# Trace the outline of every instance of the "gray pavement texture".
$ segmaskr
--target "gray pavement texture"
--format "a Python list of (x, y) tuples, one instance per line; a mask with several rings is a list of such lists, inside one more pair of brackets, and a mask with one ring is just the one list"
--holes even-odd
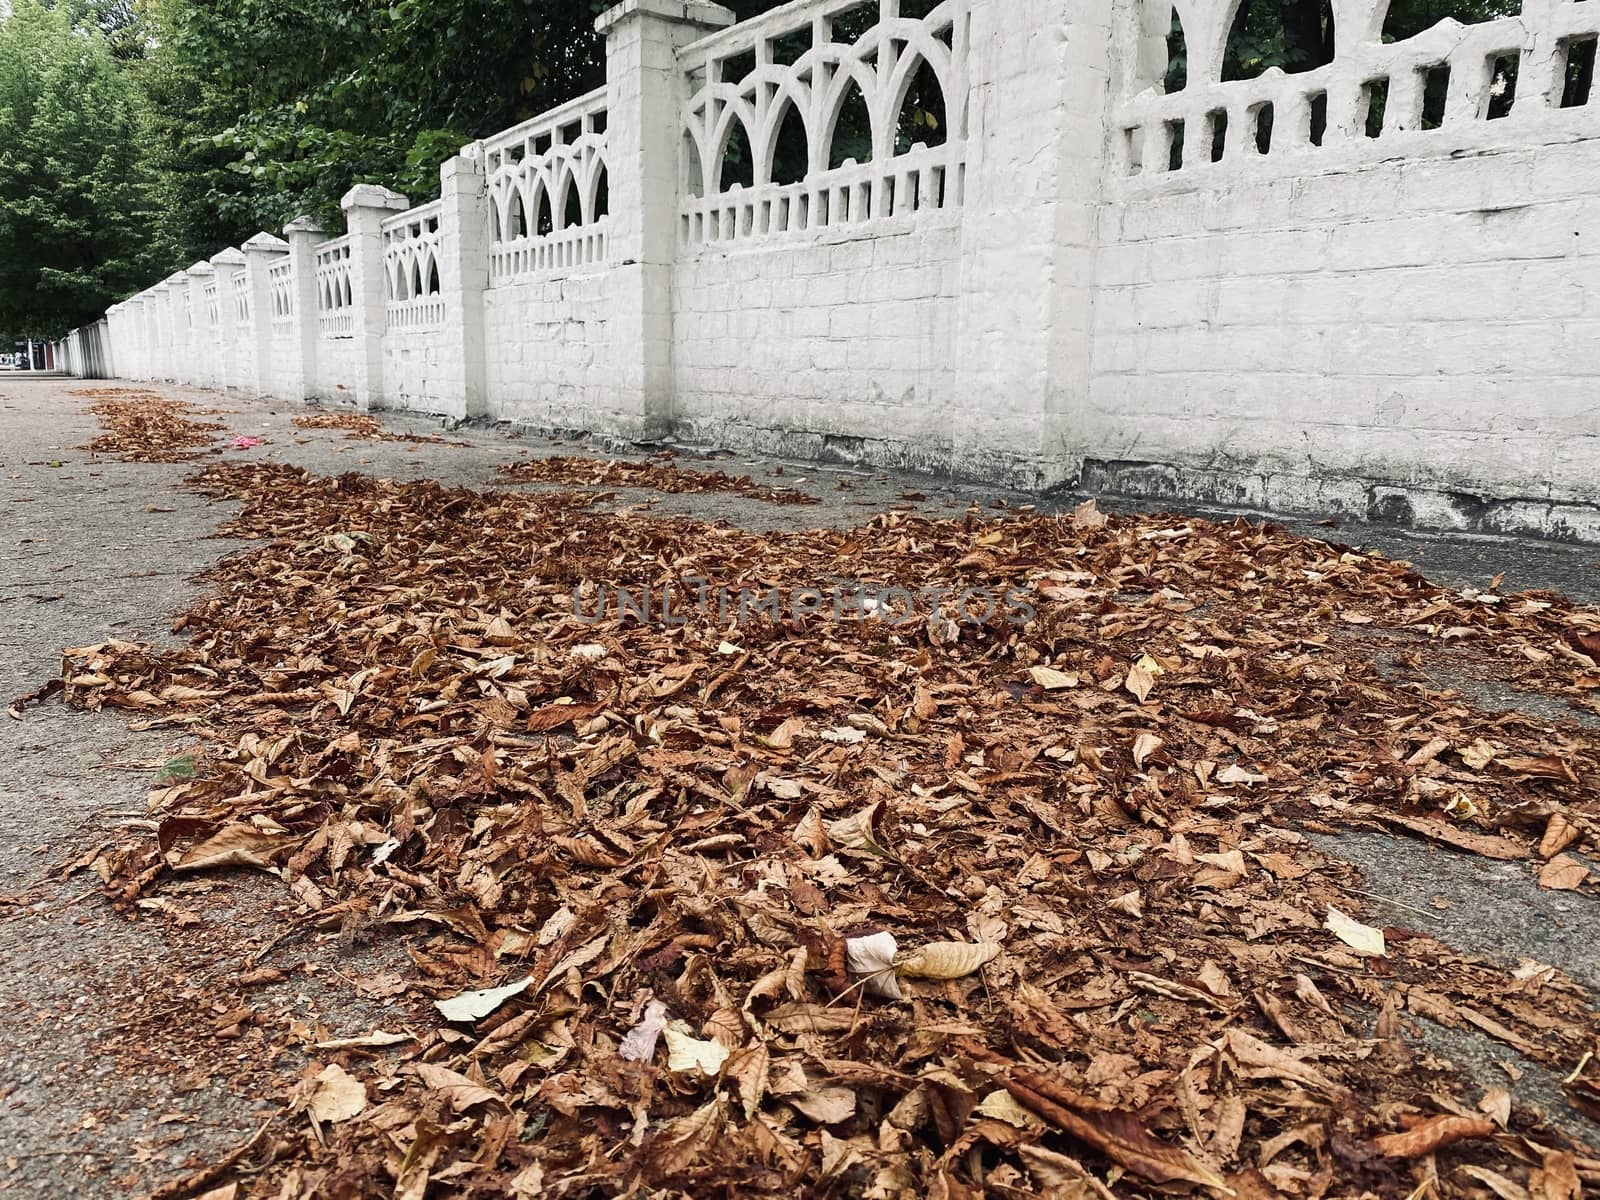
[[(184, 884), (138, 922), (114, 916), (87, 874), (66, 875), (61, 866), (145, 816), (145, 795), (160, 766), (187, 748), (170, 728), (135, 734), (120, 716), (76, 713), (53, 703), (0, 722), (0, 1009), (8, 1018), (0, 1066), (0, 1197), (130, 1196), (244, 1141), (274, 1109), (305, 1063), (251, 1031), (266, 1022), (295, 1021), (337, 1037), (424, 1020), (385, 998), (385, 982), (406, 968), (403, 940), (377, 948), (273, 944), (291, 909), (272, 881), (233, 875)], [(57, 675), (62, 648), (112, 639), (167, 641), (171, 616), (199, 593), (193, 577), (241, 544), (213, 536), (231, 509), (178, 488), (193, 466), (131, 464), (99, 458), (79, 448), (99, 431), (82, 389), (107, 385), (10, 373), (0, 377), (0, 702), (32, 691)], [(1509, 964), (1531, 958), (1557, 967), (1590, 988), (1600, 987), (1593, 899), (1538, 890), (1528, 865), (1485, 862), (1391, 834), (1316, 836), (1318, 847), (1358, 867), (1381, 918), (1424, 931), (1459, 950)], [(229, 432), (266, 438), (263, 447), (221, 455), (292, 462), (323, 474), (351, 472), (496, 487), (495, 467), (527, 454), (596, 453), (596, 447), (488, 426), (449, 431), (453, 444), (353, 441), (337, 430), (299, 431), (291, 423), (303, 406), (176, 388), (157, 389), (218, 411)], [(728, 521), (752, 528), (856, 524), (896, 504), (947, 515), (972, 507), (1062, 509), (1078, 496), (1031, 497), (939, 480), (833, 465), (784, 463), (781, 484), (813, 490), (823, 502), (811, 508), (780, 507), (733, 496), (617, 491), (613, 504)], [(1503, 572), (1505, 589), (1553, 589), (1586, 601), (1600, 600), (1600, 548), (1285, 519), (1291, 529), (1408, 559), (1440, 584), (1484, 587)], [(1563, 1105), (1555, 1078), (1492, 1040), (1423, 1024), (1417, 1037), (1485, 1087), (1507, 1084), (1581, 1141), (1597, 1142), (1596, 1129)], [(1522, 711), (1551, 725), (1585, 716), (1478, 679), (1465, 667), (1446, 682), (1479, 708)], [(223, 1086), (193, 1057), (196, 1030), (238, 1062)], [(252, 965), (277, 965), (288, 978), (245, 989), (237, 977)], [(779, 464), (731, 456), (720, 468), (765, 480)], [(400, 432), (439, 432), (438, 421), (389, 415), (385, 423)]]

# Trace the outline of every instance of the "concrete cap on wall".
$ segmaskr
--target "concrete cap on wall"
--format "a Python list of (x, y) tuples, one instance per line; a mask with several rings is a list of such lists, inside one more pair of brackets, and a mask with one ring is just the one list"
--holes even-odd
[(357, 184), (348, 190), (340, 200), (341, 208), (346, 211), (359, 207), (378, 208), (398, 212), (407, 210), (410, 206), (409, 198), (387, 187), (373, 184)]
[(180, 284), (186, 284), (188, 279), (187, 271), (178, 271), (167, 277), (163, 282), (168, 285), (173, 286)]
[(287, 251), (288, 243), (282, 239), (271, 234), (263, 232), (250, 237), (243, 245), (242, 249), (246, 254), (253, 253), (282, 253)]
[(188, 267), (184, 273), (192, 277), (206, 277), (215, 275), (214, 267), (208, 260), (200, 260)]
[(242, 265), (246, 259), (239, 249), (232, 247), (228, 247), (211, 256), (209, 261), (215, 265)]
[(285, 225), (282, 232), (287, 236), (298, 234), (320, 234), (325, 231), (313, 216), (303, 215), (296, 218)]
[(640, 16), (655, 16), (666, 20), (709, 27), (724, 27), (736, 23), (735, 14), (724, 6), (707, 0), (623, 0), (598, 16), (595, 23), (595, 30), (603, 35), (615, 26), (627, 19)]

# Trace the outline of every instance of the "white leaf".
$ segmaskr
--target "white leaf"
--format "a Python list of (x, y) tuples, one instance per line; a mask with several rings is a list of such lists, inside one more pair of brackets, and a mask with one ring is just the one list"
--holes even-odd
[(1248, 771), (1234, 763), (1217, 775), (1217, 782), (1224, 784), (1252, 784), (1269, 782), (1268, 776)]
[(659, 1001), (651, 1001), (640, 1021), (623, 1038), (619, 1048), (620, 1057), (630, 1061), (648, 1061), (653, 1057), (659, 1036), (668, 1025), (667, 1010), (665, 1005)]
[(319, 1050), (328, 1050), (354, 1048), (381, 1048), (395, 1045), (414, 1040), (414, 1036), (409, 1034), (375, 1031), (368, 1034), (336, 1039), (315, 1043), (312, 1048)]
[(904, 999), (895, 974), (894, 961), (898, 953), (898, 947), (892, 933), (882, 932), (866, 937), (854, 938), (846, 940), (846, 966), (850, 974), (864, 979), (864, 988), (867, 993), (894, 1000)]
[(1079, 679), (1077, 674), (1064, 672), (1047, 666), (1034, 666), (1029, 669), (1029, 673), (1034, 683), (1045, 690), (1063, 690), (1078, 687)]
[(696, 1070), (708, 1077), (716, 1077), (729, 1056), (729, 1050), (719, 1042), (695, 1038), (681, 1022), (665, 1026), (665, 1037), (668, 1049), (668, 1068), (676, 1073)]
[(1325, 927), (1358, 954), (1371, 957), (1386, 957), (1385, 937), (1381, 930), (1361, 923), (1348, 916), (1336, 908), (1330, 907)]
[(451, 998), (435, 1002), (436, 1007), (447, 1020), (457, 1022), (473, 1022), (491, 1014), (506, 1001), (526, 991), (533, 981), (531, 977), (498, 988), (463, 992)]

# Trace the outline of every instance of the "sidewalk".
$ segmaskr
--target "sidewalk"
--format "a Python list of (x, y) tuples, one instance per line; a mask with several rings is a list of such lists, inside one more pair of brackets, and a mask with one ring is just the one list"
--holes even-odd
[[(293, 907), (281, 886), (264, 876), (193, 877), (129, 924), (107, 910), (88, 874), (59, 880), (61, 863), (84, 855), (117, 829), (141, 827), (151, 779), (189, 744), (169, 727), (132, 734), (122, 714), (79, 714), (53, 702), (0, 721), (0, 1007), (13, 1014), (0, 1086), (0, 1197), (129, 1196), (177, 1175), (191, 1154), (219, 1155), (250, 1137), (296, 1080), (301, 1064), (229, 1031), (241, 1012), (238, 984), (248, 954), (270, 943)], [(241, 545), (212, 535), (234, 506), (177, 489), (195, 464), (129, 464), (77, 449), (99, 431), (82, 391), (133, 385), (0, 374), (0, 702), (34, 691), (58, 674), (63, 648), (114, 639), (171, 643), (170, 615), (201, 594), (192, 577)], [(1508, 967), (1528, 958), (1558, 968), (1589, 988), (1600, 987), (1593, 932), (1599, 911), (1591, 894), (1540, 891), (1527, 863), (1476, 859), (1395, 834), (1324, 834), (1315, 843), (1361, 869), (1377, 915)], [(450, 443), (349, 440), (341, 431), (295, 429), (302, 407), (167, 387), (159, 390), (220, 413), (228, 434), (265, 438), (260, 448), (222, 451), (222, 461), (293, 463), (325, 476), (351, 472), (480, 488), (505, 487), (495, 468), (532, 453), (611, 457), (590, 447), (474, 427), (445, 434)], [(850, 527), (898, 506), (956, 518), (975, 503), (991, 513), (1031, 501), (921, 478), (799, 464), (729, 462), (714, 465), (760, 482), (814, 491), (820, 504), (792, 508), (721, 495), (674, 495), (620, 488), (610, 506), (722, 519), (752, 529)], [(1304, 533), (1382, 550), (1450, 586), (1485, 588), (1504, 571), (1504, 590), (1547, 587), (1586, 601), (1600, 599), (1600, 548), (1289, 522)], [(400, 945), (307, 950), (311, 971), (250, 999), (342, 1036), (392, 1025), (398, 1017), (381, 995), (352, 998), (349, 979), (380, 979), (410, 968)], [(1564, 1104), (1555, 1075), (1499, 1041), (1419, 1021), (1427, 1044), (1481, 1089), (1510, 1085), (1503, 1061), (1516, 1064), (1516, 1100), (1537, 1105), (1574, 1139), (1597, 1141), (1596, 1129)], [(1474, 677), (1470, 663), (1426, 654), (1420, 665), (1397, 645), (1389, 670), (1422, 672), (1432, 687), (1459, 689), (1462, 705), (1599, 728), (1600, 718)], [(225, 1088), (192, 1060), (197, 1032), (237, 1065)], [(392, 419), (389, 429), (436, 434), (431, 422)], [(405, 1019), (425, 1025), (432, 1014), (407, 997)]]

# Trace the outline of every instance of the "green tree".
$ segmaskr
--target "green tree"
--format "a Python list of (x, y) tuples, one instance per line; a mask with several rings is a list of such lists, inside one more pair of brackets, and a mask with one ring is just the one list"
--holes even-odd
[(117, 62), (98, 22), (74, 23), (71, 11), (35, 0), (16, 0), (12, 17), (0, 25), (0, 338), (59, 336), (69, 328), (97, 318), (106, 306), (172, 266), (156, 175), (143, 151), (149, 140), (138, 93)]
[[(1231, 28), (1224, 65), (1224, 79), (1251, 78), (1274, 66), (1291, 73), (1313, 69), (1332, 61), (1334, 54), (1334, 19), (1331, 0), (1242, 0)], [(1519, 13), (1522, 0), (1391, 0), (1382, 33), (1386, 41), (1401, 41), (1425, 30), (1447, 17), (1468, 25)]]
[[(161, 154), (190, 256), (207, 253), (308, 212), (332, 230), (339, 227), (338, 197), (354, 182), (382, 183), (421, 201), (436, 191), (438, 163), (467, 142), (508, 127), (604, 83), (604, 44), (592, 25), (611, 0), (147, 0), (143, 13), (150, 52), (138, 71), (160, 121)], [(740, 19), (774, 8), (781, 0), (735, 0)], [(96, 0), (117, 12), (117, 0)]]

